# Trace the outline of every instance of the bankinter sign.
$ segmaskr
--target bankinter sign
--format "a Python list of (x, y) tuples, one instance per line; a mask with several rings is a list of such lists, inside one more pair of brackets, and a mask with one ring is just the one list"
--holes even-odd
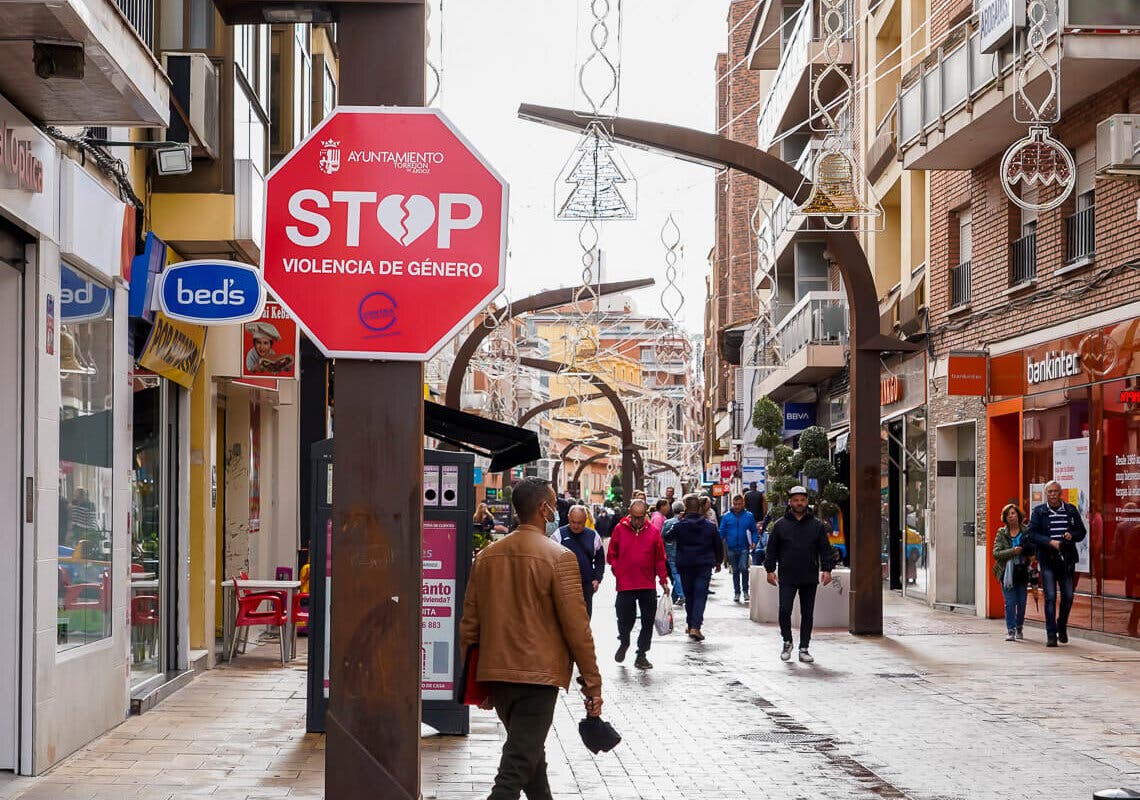
[(269, 175), (262, 275), (274, 294), (326, 354), (333, 357), (416, 360), (428, 358), (502, 290), (505, 277), (507, 185), (437, 109), (338, 108)]

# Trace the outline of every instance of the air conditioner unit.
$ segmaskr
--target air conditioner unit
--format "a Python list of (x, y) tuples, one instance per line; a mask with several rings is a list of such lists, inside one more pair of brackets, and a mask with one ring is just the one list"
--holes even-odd
[(1140, 178), (1140, 115), (1132, 114), (1116, 114), (1102, 121), (1097, 125), (1096, 144), (1096, 175), (1101, 176), (1113, 176), (1133, 178)]
[(540, 459), (526, 465), (524, 469), (524, 476), (538, 478), (548, 481), (552, 480), (554, 459)]
[(166, 139), (190, 144), (194, 149), (194, 155), (217, 159), (219, 151), (219, 118), (220, 110), (218, 69), (205, 53), (164, 53), (163, 65), (171, 82), (171, 106)]

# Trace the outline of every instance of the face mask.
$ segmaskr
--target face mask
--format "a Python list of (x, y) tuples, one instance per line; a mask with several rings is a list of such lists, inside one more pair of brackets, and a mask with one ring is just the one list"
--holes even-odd
[(550, 521), (546, 523), (545, 530), (548, 535), (554, 533), (558, 530), (558, 526), (556, 521)]

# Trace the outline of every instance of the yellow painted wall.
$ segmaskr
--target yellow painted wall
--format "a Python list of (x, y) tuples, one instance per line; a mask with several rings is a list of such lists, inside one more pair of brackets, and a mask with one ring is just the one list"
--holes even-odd
[(234, 239), (235, 212), (233, 195), (202, 193), (157, 193), (152, 195), (149, 213), (153, 232), (165, 241), (209, 241), (226, 242)]

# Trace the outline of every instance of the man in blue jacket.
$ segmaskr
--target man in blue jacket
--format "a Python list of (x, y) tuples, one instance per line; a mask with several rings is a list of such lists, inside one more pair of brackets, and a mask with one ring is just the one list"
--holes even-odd
[(749, 600), (749, 587), (750, 553), (754, 544), (759, 538), (756, 520), (752, 513), (746, 510), (744, 496), (740, 494), (733, 497), (731, 510), (721, 518), (719, 529), (720, 535), (724, 542), (733, 576), (734, 602), (740, 602), (742, 586), (745, 603)]
[[(1030, 541), (1035, 545), (1044, 595), (1044, 611), (1048, 648), (1068, 642), (1067, 623), (1073, 603), (1075, 569), (1079, 558), (1076, 543), (1085, 539), (1087, 532), (1079, 511), (1075, 506), (1062, 500), (1062, 488), (1059, 482), (1052, 480), (1045, 485), (1046, 502), (1032, 509), (1028, 533)], [(1061, 595), (1059, 616), (1056, 609), (1058, 589)]]
[(671, 543), (675, 548), (677, 570), (685, 591), (687, 623), (687, 634), (696, 641), (703, 641), (705, 637), (701, 631), (712, 570), (719, 572), (724, 559), (723, 542), (714, 524), (705, 518), (700, 509), (700, 497), (694, 494), (684, 496), (684, 515), (668, 528), (665, 537), (667, 548)]
[(601, 536), (594, 530), (587, 528), (588, 509), (581, 505), (575, 505), (569, 508), (567, 515), (568, 522), (549, 537), (575, 553), (579, 564), (586, 607), (588, 616), (592, 616), (592, 600), (604, 575), (605, 557)]

